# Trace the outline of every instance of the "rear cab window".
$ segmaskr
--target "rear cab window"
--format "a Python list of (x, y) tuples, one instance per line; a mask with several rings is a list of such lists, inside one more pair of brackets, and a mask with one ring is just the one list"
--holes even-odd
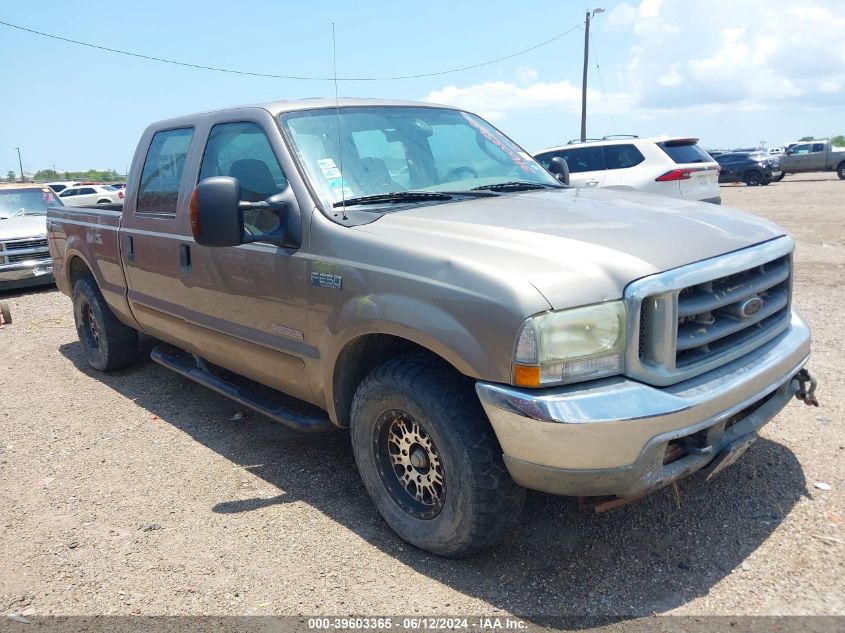
[(192, 127), (159, 131), (154, 135), (147, 153), (140, 181), (136, 212), (146, 214), (159, 214), (175, 216), (183, 172), (188, 151), (194, 132)]
[(678, 140), (670, 140), (656, 143), (676, 164), (705, 163), (709, 163), (715, 160), (697, 144), (697, 139), (680, 139)]

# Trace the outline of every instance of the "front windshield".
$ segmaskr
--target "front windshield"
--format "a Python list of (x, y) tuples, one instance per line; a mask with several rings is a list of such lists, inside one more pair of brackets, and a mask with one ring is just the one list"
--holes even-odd
[(0, 220), (25, 215), (46, 215), (48, 207), (61, 205), (57, 195), (47, 187), (42, 188), (8, 189), (0, 189)]
[(540, 186), (560, 186), (556, 179), (523, 150), (479, 117), (465, 112), (440, 108), (390, 106), (348, 107), (293, 112), (281, 115), (281, 121), (293, 142), (300, 161), (326, 209), (341, 201), (406, 191), (456, 193), (506, 183), (533, 183)]

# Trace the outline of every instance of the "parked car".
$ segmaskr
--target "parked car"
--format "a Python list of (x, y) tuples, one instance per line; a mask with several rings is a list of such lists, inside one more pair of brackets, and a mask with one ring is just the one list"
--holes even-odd
[[(142, 135), (130, 171), (127, 201), (120, 212), (89, 206), (50, 209), (50, 248), (60, 290), (71, 297), (83, 356), (98, 371), (127, 368), (139, 358), (139, 329), (162, 342), (151, 352), (155, 361), (285, 425), (308, 433), (348, 426), (358, 471), (378, 511), (403, 540), (446, 557), (471, 554), (498, 541), (518, 520), (526, 489), (593, 498), (591, 504), (621, 504), (702, 469), (710, 478), (745, 452), (761, 427), (797, 395), (812, 403), (814, 382), (804, 366), (810, 354), (810, 330), (792, 308), (792, 241), (779, 226), (748, 213), (660, 196), (565, 187), (566, 173), (558, 159), (546, 170), (499, 130), (476, 115), (454, 108), (384, 100), (328, 99), (270, 103), (187, 116), (152, 124)], [(693, 142), (656, 146), (682, 171), (703, 158)], [(288, 395), (284, 400), (267, 395), (267, 387)]]
[(767, 185), (777, 178), (782, 177), (782, 173), (774, 168), (771, 158), (768, 154), (744, 153), (730, 153), (719, 155), (715, 159), (721, 167), (718, 179), (720, 183), (730, 183), (743, 182), (749, 186)]
[(784, 173), (798, 173), (832, 171), (836, 171), (839, 178), (845, 180), (845, 148), (833, 147), (828, 139), (817, 140), (795, 144), (788, 148), (781, 158), (781, 168)]
[(63, 191), (69, 187), (74, 187), (79, 186), (82, 182), (66, 181), (60, 182), (46, 183), (46, 186), (53, 190), (55, 193), (59, 193)]
[(721, 199), (718, 184), (718, 165), (711, 156), (697, 145), (698, 139), (669, 137), (649, 138), (632, 137), (621, 139), (608, 138), (581, 143), (572, 141), (567, 145), (546, 149), (535, 153), (534, 157), (547, 169), (554, 157), (563, 158), (568, 165), (571, 185), (580, 188), (605, 188), (652, 193), (681, 199), (720, 203)]
[(93, 204), (122, 204), (125, 196), (124, 191), (109, 185), (91, 185), (82, 184), (81, 186), (68, 188), (62, 191), (59, 195), (66, 204), (83, 206)]
[(46, 214), (48, 206), (61, 206), (62, 204), (55, 192), (43, 185), (22, 185), (7, 187), (0, 187), (0, 291), (24, 287), (49, 284), (53, 283), (53, 268), (47, 244)]

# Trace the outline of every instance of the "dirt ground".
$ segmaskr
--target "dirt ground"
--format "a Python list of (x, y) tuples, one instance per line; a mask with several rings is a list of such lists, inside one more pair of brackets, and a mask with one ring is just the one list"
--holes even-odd
[(633, 504), (602, 515), (582, 514), (575, 500), (530, 493), (521, 525), (501, 546), (467, 561), (444, 560), (399, 541), (377, 514), (358, 478), (346, 432), (320, 437), (297, 436), (252, 413), (236, 421), (239, 406), (148, 361), (126, 371), (103, 376), (85, 367), (74, 329), (70, 301), (54, 289), (7, 293), (15, 323), (0, 329), (0, 614), (147, 614), (518, 615), (529, 619), (551, 614), (606, 614), (625, 618), (667, 612), (683, 614), (845, 614), (845, 467), (845, 390), (845, 183), (830, 175), (792, 176), (766, 187), (724, 186), (723, 203), (760, 214), (784, 225), (797, 241), (795, 303), (814, 329), (814, 355), (810, 366), (820, 379), (819, 410), (794, 402), (763, 430), (762, 437), (741, 460), (710, 483), (692, 479)]

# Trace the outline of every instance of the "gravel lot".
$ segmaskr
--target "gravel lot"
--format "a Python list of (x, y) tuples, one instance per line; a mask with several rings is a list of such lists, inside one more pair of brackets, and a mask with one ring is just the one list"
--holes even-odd
[(684, 614), (845, 614), (845, 502), (845, 429), (843, 423), (845, 361), (845, 183), (830, 175), (791, 176), (767, 187), (723, 186), (723, 203), (761, 214), (785, 226), (798, 241), (795, 303), (814, 328), (814, 356), (810, 366), (820, 380), (819, 410), (794, 402), (763, 431), (761, 440), (736, 464), (708, 484), (694, 479), (598, 517), (580, 512), (575, 500), (530, 493), (521, 526), (504, 544), (485, 554), (462, 562), (440, 559), (402, 543), (381, 521), (358, 478), (346, 432), (317, 438), (294, 435), (251, 413), (236, 421), (239, 406), (148, 361), (129, 370), (105, 376), (85, 367), (73, 325), (70, 300), (53, 289), (6, 294), (0, 298), (10, 302), (15, 323), (0, 329), (0, 526), (0, 614), (309, 614), (480, 615), (605, 614), (628, 617), (669, 612)]

